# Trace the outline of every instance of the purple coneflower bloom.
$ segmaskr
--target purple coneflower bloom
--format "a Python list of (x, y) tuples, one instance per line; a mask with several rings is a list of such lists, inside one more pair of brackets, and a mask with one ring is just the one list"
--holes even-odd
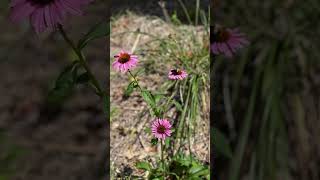
[(82, 14), (81, 10), (81, 6), (89, 4), (93, 0), (11, 0), (10, 6), (11, 10), (10, 15), (10, 19), (14, 22), (20, 22), (21, 20), (29, 18), (34, 29), (38, 33), (45, 31), (48, 28), (53, 30), (57, 28), (59, 24), (63, 24), (62, 23), (67, 14), (80, 15)]
[(187, 77), (188, 73), (187, 75), (186, 71), (178, 69), (171, 69), (168, 75), (168, 78), (172, 80), (181, 80)]
[(171, 129), (172, 125), (170, 123), (167, 119), (159, 119), (161, 118), (154, 120), (154, 122), (152, 124), (152, 132), (155, 137), (161, 140), (163, 140), (167, 137), (171, 136)]
[(113, 62), (112, 67), (116, 70), (120, 71), (121, 72), (126, 72), (131, 69), (135, 67), (136, 66), (138, 61), (138, 57), (136, 55), (132, 55), (132, 54), (122, 50), (119, 54), (114, 56), (116, 59), (117, 60)]
[(223, 54), (228, 57), (232, 57), (236, 52), (236, 51), (249, 43), (244, 34), (239, 32), (238, 29), (221, 28), (217, 30), (219, 31), (213, 33), (213, 41), (211, 45), (211, 49), (213, 53), (214, 54), (218, 55), (219, 54)]

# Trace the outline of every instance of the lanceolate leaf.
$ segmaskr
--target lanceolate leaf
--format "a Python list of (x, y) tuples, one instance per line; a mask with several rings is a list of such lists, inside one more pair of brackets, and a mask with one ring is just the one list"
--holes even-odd
[(147, 90), (143, 90), (141, 93), (141, 94), (143, 98), (147, 103), (149, 105), (152, 107), (155, 107), (155, 100), (152, 94)]
[(131, 94), (134, 90), (135, 87), (136, 89), (136, 85), (137, 86), (135, 81), (133, 81), (128, 84), (130, 85), (128, 85), (126, 90), (124, 94), (126, 97), (130, 96)]
[(147, 162), (138, 162), (136, 165), (136, 166), (138, 169), (142, 169), (147, 171), (151, 171), (152, 169), (151, 165)]
[(48, 101), (51, 103), (60, 103), (70, 95), (74, 87), (74, 80), (77, 69), (79, 64), (78, 61), (76, 61), (71, 64), (65, 67), (63, 71), (60, 74), (55, 83), (54, 88), (49, 91), (48, 97)]
[(160, 109), (156, 107), (156, 104), (154, 96), (147, 90), (143, 90), (142, 89), (141, 94), (143, 98), (151, 108), (153, 113), (154, 113), (155, 116), (159, 117), (160, 115), (161, 110)]
[(69, 97), (74, 89), (76, 84), (82, 84), (89, 83), (90, 82), (90, 78), (87, 72), (85, 72), (79, 73), (79, 69), (81, 68), (81, 65), (79, 61), (75, 61), (68, 65), (66, 66), (60, 74), (56, 80), (53, 88), (49, 91), (48, 98), (48, 102), (54, 104), (58, 104), (62, 103), (65, 99)]
[(191, 169), (192, 173), (191, 172), (192, 177), (196, 178), (196, 177), (198, 178), (204, 176), (206, 176), (210, 173), (208, 168), (202, 167), (197, 167), (197, 169), (193, 169), (193, 168)]
[(172, 101), (175, 106), (176, 107), (178, 111), (182, 112), (183, 110), (182, 106), (178, 101), (174, 100)]

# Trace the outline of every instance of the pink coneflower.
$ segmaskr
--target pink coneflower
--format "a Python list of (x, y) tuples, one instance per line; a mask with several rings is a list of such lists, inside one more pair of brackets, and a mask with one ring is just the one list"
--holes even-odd
[(249, 43), (244, 34), (239, 32), (238, 29), (230, 29), (220, 28), (217, 30), (218, 31), (213, 33), (211, 48), (212, 52), (217, 55), (219, 54), (223, 54), (228, 57), (232, 57), (236, 52), (236, 51)]
[(154, 120), (154, 122), (152, 124), (152, 132), (155, 137), (159, 139), (163, 140), (167, 137), (171, 136), (171, 129), (172, 125), (170, 123), (167, 119), (159, 119), (161, 118)]
[(186, 71), (178, 69), (171, 69), (168, 75), (168, 78), (172, 80), (181, 80), (187, 77), (188, 73), (187, 75)]
[(45, 31), (47, 28), (52, 29), (57, 29), (58, 25), (62, 23), (67, 14), (80, 15), (82, 14), (81, 7), (88, 4), (94, 0), (11, 0), (10, 7), (11, 8), (10, 17), (13, 22), (20, 22), (21, 20), (29, 18), (34, 29), (38, 33)]
[(138, 57), (136, 55), (132, 55), (132, 54), (122, 50), (119, 54), (114, 56), (116, 59), (117, 60), (113, 62), (112, 67), (117, 70), (121, 72), (126, 72), (131, 69), (135, 67), (136, 66), (138, 61)]

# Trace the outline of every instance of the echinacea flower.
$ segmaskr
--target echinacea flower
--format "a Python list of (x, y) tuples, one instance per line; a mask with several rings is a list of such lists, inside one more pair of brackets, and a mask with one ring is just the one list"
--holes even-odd
[(138, 57), (137, 56), (130, 53), (122, 50), (120, 53), (114, 56), (116, 59), (117, 60), (113, 62), (112, 67), (116, 70), (117, 70), (121, 72), (126, 72), (131, 69), (135, 67), (136, 66), (138, 61)]
[(244, 34), (239, 32), (238, 29), (232, 29), (226, 28), (228, 29), (223, 28), (219, 28), (216, 32), (213, 32), (211, 47), (212, 53), (217, 55), (219, 54), (223, 54), (228, 57), (232, 57), (236, 52), (238, 50), (248, 44), (249, 44), (249, 42), (246, 38)]
[(48, 28), (52, 30), (56, 29), (63, 21), (67, 14), (78, 15), (82, 15), (81, 7), (90, 3), (93, 0), (11, 0), (10, 6), (11, 10), (10, 15), (10, 19), (14, 22), (19, 22), (25, 19), (29, 19), (35, 31), (38, 33), (45, 31)]
[(187, 75), (186, 71), (178, 69), (171, 69), (168, 75), (168, 78), (172, 80), (181, 80), (187, 77), (188, 73)]
[(152, 124), (152, 132), (155, 137), (161, 140), (165, 140), (165, 138), (166, 138), (170, 136), (171, 136), (172, 131), (171, 130), (172, 125), (170, 123), (167, 119), (161, 119), (159, 118), (155, 120), (154, 121)]

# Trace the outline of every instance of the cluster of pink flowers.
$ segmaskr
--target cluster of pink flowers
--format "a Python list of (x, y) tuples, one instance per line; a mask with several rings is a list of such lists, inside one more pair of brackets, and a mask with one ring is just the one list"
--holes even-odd
[(213, 32), (212, 39), (211, 49), (212, 53), (216, 55), (223, 54), (228, 57), (232, 57), (236, 52), (238, 50), (249, 44), (249, 41), (248, 41), (243, 33), (240, 33), (238, 29), (220, 28), (215, 32)]
[[(112, 64), (112, 67), (117, 71), (124, 73), (129, 71), (135, 67), (137, 66), (138, 61), (138, 57), (135, 55), (126, 51), (122, 50), (118, 54), (114, 56), (115, 60)], [(172, 131), (171, 130), (172, 125), (171, 124), (167, 119), (163, 119), (157, 118), (159, 119), (154, 120), (151, 126), (153, 135), (160, 140), (164, 140), (168, 137), (171, 136)], [(185, 79), (188, 75), (186, 71), (179, 69), (171, 69), (168, 74), (168, 78), (172, 80), (181, 80)]]
[[(133, 54), (123, 50), (121, 50), (118, 54), (114, 56), (115, 60), (112, 64), (112, 67), (117, 71), (123, 72), (124, 73), (132, 69), (137, 66), (138, 61), (138, 57), (135, 55), (133, 55)], [(168, 78), (172, 80), (182, 80), (186, 78), (188, 74), (187, 73), (186, 71), (179, 69), (171, 69), (168, 74)]]

